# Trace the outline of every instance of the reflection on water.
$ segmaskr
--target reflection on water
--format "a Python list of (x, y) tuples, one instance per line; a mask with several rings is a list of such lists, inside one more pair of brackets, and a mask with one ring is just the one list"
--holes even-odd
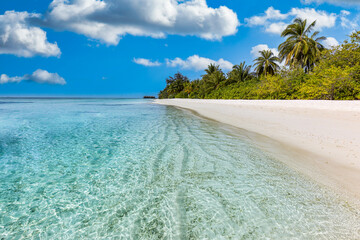
[(218, 128), (215, 124), (174, 108), (149, 104), (145, 101), (121, 100), (78, 100), (34, 100), (34, 104), (2, 104), (4, 111), (0, 116), (0, 239), (36, 238), (47, 239), (119, 238), (128, 239), (360, 239), (360, 213), (331, 193), (267, 156), (242, 138)]

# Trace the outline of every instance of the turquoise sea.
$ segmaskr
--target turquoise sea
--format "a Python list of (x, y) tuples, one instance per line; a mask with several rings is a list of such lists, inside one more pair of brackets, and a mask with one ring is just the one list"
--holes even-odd
[(360, 239), (360, 212), (353, 206), (340, 198), (340, 196), (321, 186), (261, 151), (241, 133), (177, 108), (157, 105), (145, 100), (107, 99), (0, 99), (0, 239), (337, 239)]

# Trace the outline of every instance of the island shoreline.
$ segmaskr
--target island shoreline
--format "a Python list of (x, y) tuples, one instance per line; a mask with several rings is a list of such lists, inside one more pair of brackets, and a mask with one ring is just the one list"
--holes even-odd
[(252, 141), (261, 149), (290, 167), (302, 173), (321, 184), (341, 194), (344, 198), (354, 200), (358, 204), (360, 197), (360, 101), (329, 101), (287, 100), (210, 100), (188, 99), (160, 99), (153, 102), (157, 104), (172, 106), (188, 110), (202, 117), (246, 131)]

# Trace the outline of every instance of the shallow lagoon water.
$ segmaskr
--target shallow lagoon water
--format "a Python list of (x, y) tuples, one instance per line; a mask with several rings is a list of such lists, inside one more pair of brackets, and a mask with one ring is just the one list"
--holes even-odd
[(217, 124), (176, 108), (156, 105), (144, 100), (94, 99), (2, 99), (0, 107), (0, 239), (247, 239), (360, 239), (360, 212), (335, 194), (269, 156), (237, 133), (233, 133)]

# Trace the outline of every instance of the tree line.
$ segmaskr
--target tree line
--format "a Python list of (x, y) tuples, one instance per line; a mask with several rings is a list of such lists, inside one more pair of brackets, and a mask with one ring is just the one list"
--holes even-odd
[(244, 62), (233, 66), (232, 70), (225, 74), (218, 65), (210, 64), (201, 78), (191, 81), (185, 76), (178, 72), (173, 76), (166, 79), (166, 87), (159, 94), (159, 98), (191, 98), (214, 99), (312, 99), (335, 100), (355, 100), (360, 99), (360, 31), (353, 32), (348, 39), (338, 46), (327, 49), (322, 45), (321, 41), (327, 39), (323, 36), (319, 37), (319, 32), (314, 30), (317, 21), (307, 24), (307, 20), (296, 18), (280, 35), (287, 39), (278, 46), (279, 56), (275, 56), (271, 50), (264, 50), (259, 52), (259, 57), (254, 60), (254, 66), (248, 65)]

